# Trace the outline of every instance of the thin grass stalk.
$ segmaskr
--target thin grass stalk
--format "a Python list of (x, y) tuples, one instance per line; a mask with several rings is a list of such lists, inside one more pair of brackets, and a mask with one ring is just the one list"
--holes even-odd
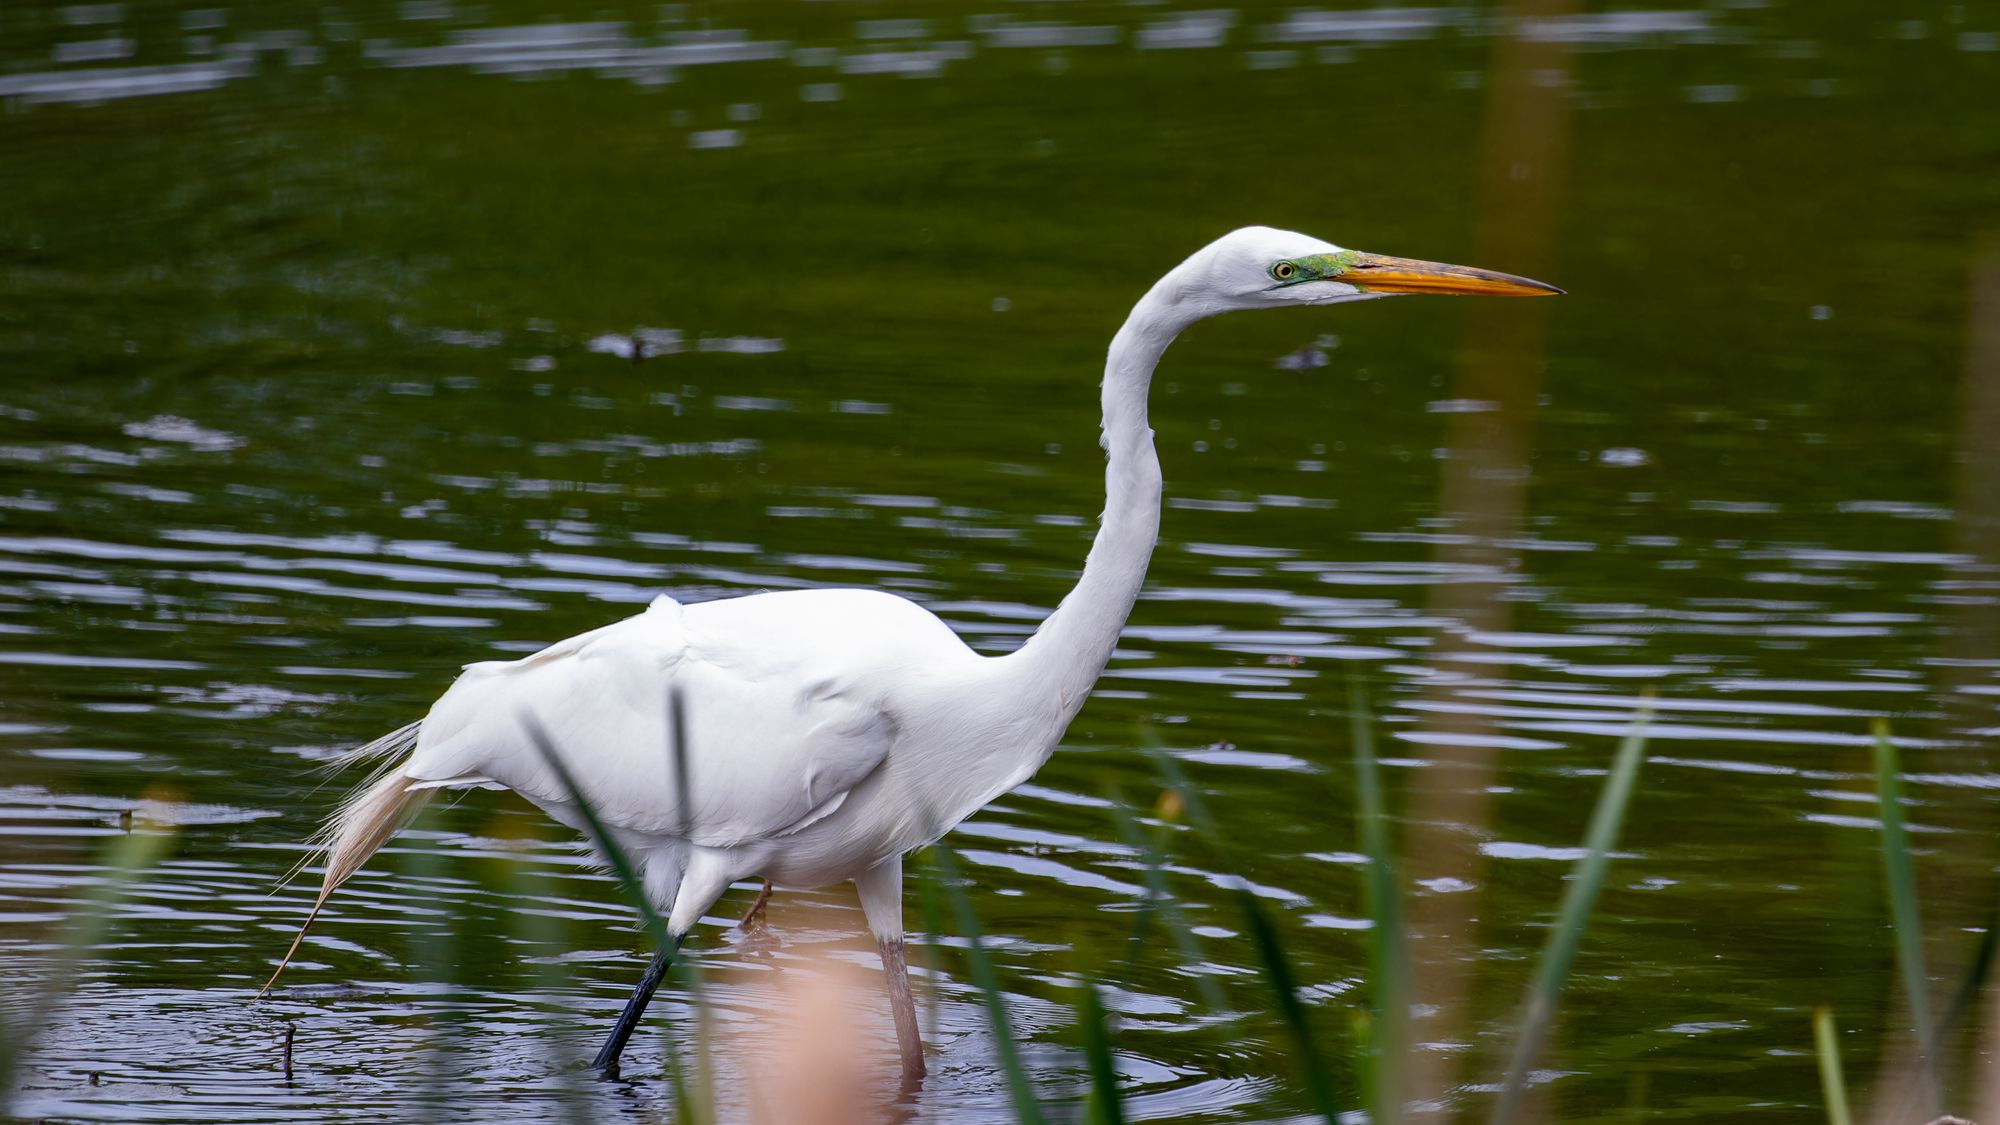
[(1135, 969), (1146, 947), (1146, 940), (1157, 902), (1161, 898), (1160, 884), (1163, 880), (1156, 882), (1154, 874), (1158, 869), (1151, 844), (1133, 816), (1123, 808), (1122, 794), (1115, 787), (1107, 792), (1121, 840), (1140, 857), (1145, 892), (1134, 913), (1132, 929), (1127, 939), (1126, 965)]
[(2000, 950), (2000, 898), (1989, 907), (1987, 919), (1980, 930), (1980, 937), (1960, 985), (1953, 995), (1939, 1023), (1938, 1039), (1941, 1043), (1950, 1032), (1964, 1021), (1982, 996)]
[(923, 945), (922, 961), (931, 985), (924, 990), (924, 1018), (925, 1042), (939, 1042), (941, 997), (937, 983), (942, 977), (941, 968), (943, 961), (941, 947), (944, 924), (935, 866), (927, 863), (920, 868), (917, 880), (921, 916), (926, 940)]
[(1240, 906), (1278, 1010), (1289, 1032), (1294, 1055), (1313, 1106), (1329, 1125), (1340, 1120), (1333, 1083), (1322, 1060), (1305, 1006), (1300, 1000), (1289, 961), (1277, 933), (1253, 891), (1246, 885), (1237, 888)]
[[(421, 904), (405, 922), (430, 929), (429, 933), (413, 928), (410, 935), (415, 944), (417, 968), (423, 980), (446, 991), (432, 996), (424, 1009), (427, 1037), (423, 1047), (423, 1104), (429, 1121), (443, 1120), (452, 1106), (451, 1089), (454, 1077), (463, 1073), (465, 1014), (460, 1006), (467, 990), (460, 978), (468, 962), (462, 953), (472, 913), (469, 895), (447, 895), (443, 889), (448, 877), (445, 860), (434, 845), (408, 848), (401, 892)], [(412, 827), (430, 828), (439, 819), (435, 806), (421, 813)]]
[(40, 987), (34, 991), (17, 1025), (0, 1025), (0, 1118), (6, 1117), (16, 1094), (18, 1069), (30, 1050), (35, 1036), (47, 1027), (65, 995), (73, 985), (84, 961), (102, 944), (115, 908), (144, 872), (160, 861), (176, 839), (175, 832), (146, 827), (127, 832), (105, 848), (101, 877), (84, 891), (55, 944), (59, 951)]
[(1402, 1066), (1410, 1007), (1408, 956), (1398, 886), (1373, 735), (1373, 722), (1358, 680), (1349, 679), (1349, 706), (1355, 755), (1355, 780), (1362, 851), (1367, 857), (1366, 905), (1370, 919), (1369, 948), (1374, 1001), (1368, 1048), (1363, 1055), (1372, 1118), (1379, 1125), (1389, 1125), (1401, 1119), (1403, 1091)]
[(1125, 1125), (1122, 1100), (1110, 1038), (1109, 1021), (1095, 982), (1086, 977), (1083, 981), (1079, 1002), (1079, 1024), (1083, 1050), (1091, 1080), (1091, 1094), (1085, 1118), (1096, 1125)]
[(995, 1039), (996, 1050), (1007, 1078), (1016, 1118), (1023, 1125), (1045, 1125), (1045, 1120), (1015, 1043), (996, 969), (983, 944), (983, 932), (969, 897), (960, 882), (960, 871), (955, 851), (947, 842), (940, 841), (932, 848), (944, 894), (951, 900), (958, 928), (967, 943), (967, 961), (974, 984), (980, 989), (987, 1007)]
[(1885, 720), (1874, 723), (1874, 760), (1882, 838), (1882, 858), (1896, 941), (1897, 957), (1920, 1058), (1919, 1088), (1931, 1115), (1936, 1115), (1941, 1104), (1937, 1067), (1937, 1030), (1931, 1019), (1923, 935), (1907, 829), (1903, 814), (1903, 790), (1899, 756)]
[[(682, 1075), (676, 1070), (677, 1088), (683, 1109), (681, 1120), (690, 1123), (715, 1121), (716, 1097), (712, 1013), (705, 1002), (701, 966), (692, 957), (677, 957), (669, 972), (681, 973), (684, 988), (696, 1015), (697, 1072), (692, 1104)], [(691, 834), (693, 825), (690, 774), (686, 729), (687, 709), (683, 692), (677, 685), (669, 689), (666, 704), (667, 757), (679, 806), (676, 811), (677, 835), (685, 838)]]
[(660, 948), (666, 948), (671, 943), (666, 922), (650, 902), (636, 869), (623, 849), (617, 842), (578, 783), (544, 727), (532, 713), (522, 712), (520, 720), (544, 762), (552, 771), (583, 819), (592, 844), (606, 861), (623, 891), (639, 911), (642, 924)]
[[(1348, 1029), (1355, 1076), (1355, 1095), (1361, 1105), (1375, 1107), (1383, 1097), (1374, 1084), (1380, 1079), (1380, 1072), (1373, 1057), (1376, 1050), (1375, 1025), (1368, 1008), (1353, 1008), (1348, 1011)], [(1378, 1119), (1372, 1116), (1371, 1109), (1371, 1122)]]
[[(519, 718), (531, 741), (583, 819), (592, 844), (611, 868), (624, 894), (637, 907), (644, 927), (659, 949), (669, 948), (671, 942), (666, 922), (652, 904), (629, 857), (610, 832), (575, 779), (545, 728), (532, 713), (522, 712)], [(681, 1069), (677, 1053), (669, 1049), (664, 1053), (668, 1083), (678, 1112), (677, 1119), (683, 1122), (707, 1121), (711, 1115), (702, 1111), (713, 1107), (712, 1097), (698, 1103), (693, 1099)], [(686, 965), (686, 959), (676, 957), (676, 965)]]
[(1593, 813), (1585, 841), (1586, 854), (1577, 864), (1562, 901), (1556, 924), (1546, 939), (1524, 1006), (1522, 1025), (1502, 1092), (1491, 1119), (1495, 1125), (1511, 1122), (1523, 1102), (1527, 1075), (1539, 1058), (1571, 965), (1608, 868), (1609, 860), (1633, 793), (1646, 742), (1645, 729), (1650, 714), (1642, 710), (1618, 751)]
[(1184, 965), (1190, 971), (1202, 1003), (1213, 1013), (1225, 1010), (1227, 1002), (1219, 984), (1208, 974), (1198, 969), (1206, 957), (1166, 878), (1164, 854), (1157, 837), (1146, 833), (1119, 790), (1114, 787), (1107, 793), (1122, 841), (1139, 853), (1142, 864), (1142, 880), (1148, 892), (1135, 919), (1128, 964), (1135, 963), (1143, 944), (1147, 921), (1156, 914), (1175, 945)]
[[(1291, 968), (1280, 939), (1247, 880), (1232, 873), (1229, 877), (1239, 897), (1239, 905), (1261, 961), (1265, 977), (1292, 1040), (1294, 1057), (1314, 1106), (1329, 1123), (1338, 1120), (1333, 1081), (1316, 1046), (1308, 1015), (1298, 996)], [(1157, 748), (1150, 754), (1167, 785), (1179, 793), (1191, 825), (1221, 856), (1226, 870), (1233, 867), (1228, 858), (1228, 848), (1197, 787), (1173, 757)]]
[(702, 1111), (704, 1103), (697, 1102), (686, 1080), (684, 1071), (675, 1052), (667, 1049), (664, 1053), (666, 1061), (666, 1075), (670, 1100), (675, 1109), (673, 1120), (688, 1125), (700, 1125), (710, 1119)]
[(692, 1089), (683, 1089), (684, 1111), (679, 1120), (690, 1125), (717, 1121), (716, 1068), (714, 1056), (714, 1022), (710, 1006), (705, 1002), (703, 974), (700, 964), (691, 957), (678, 957), (669, 972), (680, 974), (683, 988), (695, 1013), (696, 1074)]
[(1813, 1024), (1815, 1047), (1828, 1125), (1852, 1125), (1852, 1121), (1832, 1010), (1829, 1005), (1822, 1004), (1816, 1007), (1813, 1014)]
[[(547, 951), (566, 948), (566, 927), (560, 916), (541, 905), (558, 899), (562, 889), (546, 873), (531, 870), (523, 854), (505, 854), (497, 860), (506, 898), (509, 927), (522, 952), (539, 951), (542, 955), (528, 957), (528, 984), (544, 1007), (547, 999), (560, 993), (565, 983), (557, 960), (546, 955)], [(583, 1061), (561, 1034), (540, 1036), (541, 1053), (553, 1077), (554, 1089), (562, 1120), (571, 1125), (591, 1125), (591, 1118), (578, 1073)]]

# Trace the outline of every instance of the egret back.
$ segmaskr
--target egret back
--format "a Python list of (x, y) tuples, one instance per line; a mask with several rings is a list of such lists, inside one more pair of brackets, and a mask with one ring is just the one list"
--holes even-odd
[(685, 607), (664, 596), (633, 618), (554, 645), (522, 660), (471, 665), (428, 715), (406, 774), (432, 784), (490, 779), (559, 814), (575, 800), (528, 733), (529, 718), (543, 731), (599, 817), (612, 828), (640, 837), (726, 848), (792, 833), (833, 812), (851, 789), (882, 764), (897, 737), (897, 691), (936, 673), (940, 660), (978, 659), (937, 619), (902, 598), (866, 590), (811, 590), (755, 595)]

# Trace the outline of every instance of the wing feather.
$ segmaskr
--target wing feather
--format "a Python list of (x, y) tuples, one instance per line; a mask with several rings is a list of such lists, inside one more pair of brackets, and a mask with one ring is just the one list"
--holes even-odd
[[(522, 660), (472, 664), (427, 717), (408, 773), (426, 782), (446, 783), (469, 777), (489, 778), (547, 807), (570, 804), (570, 796), (527, 738), (521, 717), (530, 713), (542, 724), (595, 809), (608, 824), (626, 831), (679, 838), (709, 846), (727, 846), (791, 833), (834, 812), (848, 793), (883, 762), (894, 745), (897, 725), (880, 689), (880, 669), (868, 657), (907, 662), (907, 634), (931, 629), (913, 619), (872, 647), (866, 640), (871, 622), (879, 634), (885, 616), (920, 614), (960, 651), (964, 649), (942, 624), (899, 598), (871, 595), (905, 608), (892, 609), (855, 597), (808, 597), (861, 591), (808, 591), (756, 596), (687, 608), (663, 597), (642, 614), (551, 646)], [(670, 742), (669, 706), (679, 699), (686, 742), (679, 763)], [(941, 639), (926, 634), (922, 648)]]

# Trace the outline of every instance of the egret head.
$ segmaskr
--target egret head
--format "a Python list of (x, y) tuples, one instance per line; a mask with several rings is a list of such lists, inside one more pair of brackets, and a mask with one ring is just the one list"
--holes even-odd
[(1248, 227), (1230, 232), (1193, 255), (1166, 279), (1174, 283), (1171, 299), (1198, 307), (1202, 316), (1239, 309), (1332, 304), (1394, 295), (1419, 293), (1509, 296), (1547, 296), (1563, 292), (1544, 283), (1494, 271), (1348, 250), (1307, 235), (1265, 227)]

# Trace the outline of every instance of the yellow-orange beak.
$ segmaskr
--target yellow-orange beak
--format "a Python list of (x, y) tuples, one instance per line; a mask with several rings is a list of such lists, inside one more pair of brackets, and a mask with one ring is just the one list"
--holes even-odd
[(1330, 278), (1373, 293), (1414, 294), (1418, 293), (1523, 297), (1558, 295), (1565, 291), (1541, 282), (1509, 274), (1470, 267), (1350, 251), (1343, 255), (1347, 260), (1344, 268)]

